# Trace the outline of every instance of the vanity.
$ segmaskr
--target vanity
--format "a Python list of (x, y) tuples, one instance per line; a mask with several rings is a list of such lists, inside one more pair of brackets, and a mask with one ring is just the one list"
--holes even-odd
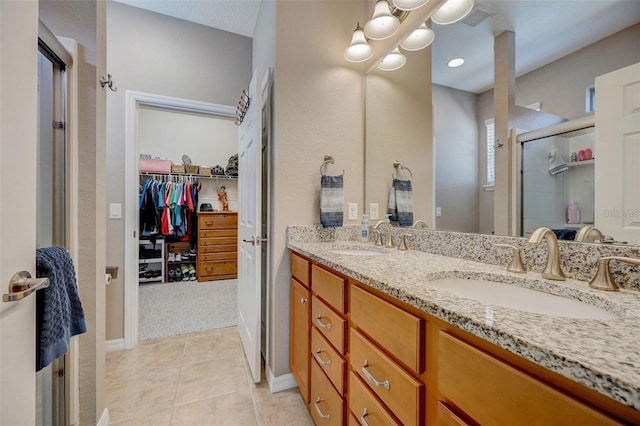
[[(640, 424), (640, 331), (637, 326), (640, 315), (640, 291), (626, 289), (613, 293), (591, 290), (586, 282), (570, 279), (559, 284), (543, 279), (537, 271), (524, 274), (506, 272), (506, 267), (434, 254), (418, 250), (401, 251), (339, 238), (296, 238), (290, 228), (289, 239), (291, 274), (291, 368), (316, 424), (362, 424), (493, 425), (536, 424), (543, 425)], [(572, 318), (571, 311), (559, 316), (540, 314), (481, 302), (457, 295), (435, 284), (444, 279), (482, 279), (547, 292), (600, 309), (612, 319)]]

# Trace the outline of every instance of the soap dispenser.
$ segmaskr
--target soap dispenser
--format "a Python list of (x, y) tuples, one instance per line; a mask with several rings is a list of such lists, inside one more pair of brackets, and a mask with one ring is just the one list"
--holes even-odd
[(362, 220), (360, 238), (361, 242), (368, 242), (369, 240), (369, 232), (368, 219), (368, 215), (363, 213)]

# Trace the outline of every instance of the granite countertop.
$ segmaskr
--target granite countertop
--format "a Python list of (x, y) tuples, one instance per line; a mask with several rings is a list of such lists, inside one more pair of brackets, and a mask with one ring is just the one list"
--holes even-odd
[[(507, 350), (633, 408), (640, 411), (640, 291), (622, 289), (618, 292), (606, 292), (590, 289), (587, 282), (568, 279), (562, 282), (544, 280), (538, 272), (522, 274), (510, 273), (503, 267), (432, 254), (416, 250), (403, 251), (383, 248), (369, 243), (347, 242), (305, 242), (289, 241), (288, 248), (312, 259)], [(469, 299), (458, 297), (429, 283), (434, 280), (447, 277), (466, 278), (481, 278), (537, 289), (589, 303), (617, 315), (620, 319), (602, 320), (578, 319), (545, 315), (515, 310), (495, 305), (491, 306)], [(385, 254), (377, 256), (359, 256), (333, 253), (340, 249), (376, 250)]]

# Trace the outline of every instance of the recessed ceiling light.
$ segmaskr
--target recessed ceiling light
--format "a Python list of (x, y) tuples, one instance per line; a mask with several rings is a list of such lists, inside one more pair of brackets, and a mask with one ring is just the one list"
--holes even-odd
[(464, 64), (464, 59), (462, 58), (455, 58), (453, 59), (452, 59), (447, 63), (448, 67), (453, 68), (459, 67)]

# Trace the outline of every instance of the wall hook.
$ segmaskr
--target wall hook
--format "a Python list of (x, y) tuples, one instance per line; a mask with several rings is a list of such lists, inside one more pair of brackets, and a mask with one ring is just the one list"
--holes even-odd
[(108, 73), (106, 79), (104, 76), (100, 76), (100, 84), (103, 89), (105, 85), (109, 87), (110, 90), (114, 92), (117, 91), (117, 87), (114, 87), (112, 77), (112, 75)]

